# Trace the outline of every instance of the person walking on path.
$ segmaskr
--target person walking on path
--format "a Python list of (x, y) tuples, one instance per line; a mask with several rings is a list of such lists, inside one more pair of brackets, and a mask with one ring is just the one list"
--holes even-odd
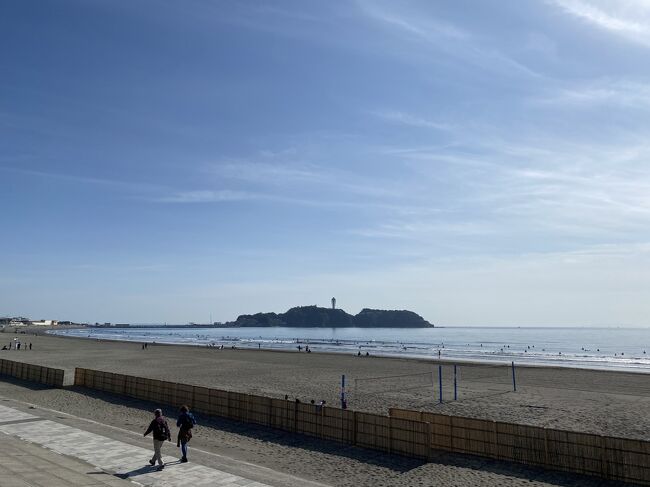
[(158, 460), (158, 470), (162, 470), (165, 466), (162, 459), (161, 450), (165, 441), (171, 440), (171, 433), (167, 421), (163, 415), (161, 409), (156, 409), (154, 412), (155, 418), (152, 420), (144, 434), (146, 436), (153, 431), (153, 441), (154, 455), (149, 462), (153, 467)]
[(184, 405), (180, 407), (180, 413), (177, 422), (177, 427), (179, 427), (177, 446), (181, 448), (182, 457), (179, 462), (184, 463), (188, 462), (187, 455), (187, 445), (192, 437), (192, 429), (196, 422), (195, 418), (189, 411), (188, 406)]

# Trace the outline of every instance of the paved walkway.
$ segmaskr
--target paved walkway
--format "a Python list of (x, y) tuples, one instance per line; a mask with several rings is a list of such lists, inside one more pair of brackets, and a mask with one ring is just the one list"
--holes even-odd
[[(161, 471), (147, 464), (152, 455), (152, 449), (117, 440), (108, 436), (85, 430), (10, 407), (0, 405), (0, 432), (10, 436), (9, 442), (1, 441), (2, 447), (0, 454), (8, 450), (9, 462), (0, 466), (0, 484), (4, 487), (45, 486), (49, 487), (66, 486), (111, 486), (134, 485), (121, 479), (127, 479), (143, 486), (160, 487), (190, 486), (197, 487), (217, 486), (244, 487), (269, 487), (273, 485), (290, 485), (311, 484), (297, 479), (274, 478), (272, 485), (253, 480), (209, 466), (193, 463), (180, 464), (175, 457), (163, 456), (167, 468)], [(56, 475), (50, 476), (51, 468), (46, 468), (54, 463)], [(95, 472), (88, 472), (88, 465), (96, 467)], [(5, 483), (7, 477), (12, 478), (14, 483)]]
[(119, 478), (92, 467), (82, 461), (69, 457), (63, 456), (44, 448), (13, 437), (3, 435), (0, 444), (0, 486), (5, 487), (134, 487), (133, 483)]

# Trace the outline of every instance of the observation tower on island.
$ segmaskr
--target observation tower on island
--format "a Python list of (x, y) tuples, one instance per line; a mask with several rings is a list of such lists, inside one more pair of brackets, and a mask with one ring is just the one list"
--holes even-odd
[(332, 309), (336, 309), (336, 298), (334, 297), (332, 297), (331, 301)]

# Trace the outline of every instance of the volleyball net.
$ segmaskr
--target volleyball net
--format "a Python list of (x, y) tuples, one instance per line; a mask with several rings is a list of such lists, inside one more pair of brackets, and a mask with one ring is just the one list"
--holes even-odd
[(433, 364), (430, 371), (416, 373), (366, 377), (355, 377), (350, 380), (346, 391), (348, 404), (363, 403), (374, 400), (393, 401), (397, 404), (408, 403), (425, 404), (446, 402), (456, 400), (465, 400), (516, 391), (516, 365), (512, 364)]

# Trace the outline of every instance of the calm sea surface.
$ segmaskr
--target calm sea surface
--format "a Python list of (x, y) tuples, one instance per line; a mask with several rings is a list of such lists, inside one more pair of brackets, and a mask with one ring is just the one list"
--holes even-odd
[(437, 358), (439, 353), (443, 359), (462, 361), (515, 362), (522, 364), (547, 365), (607, 369), (619, 369), (650, 372), (650, 328), (516, 328), (494, 327), (446, 327), (419, 329), (377, 328), (214, 328), (206, 329), (153, 327), (131, 329), (93, 328), (54, 331), (55, 334), (101, 339), (213, 346), (294, 350), (307, 344), (315, 352), (323, 351), (356, 354), (360, 351), (364, 354), (421, 358)]

